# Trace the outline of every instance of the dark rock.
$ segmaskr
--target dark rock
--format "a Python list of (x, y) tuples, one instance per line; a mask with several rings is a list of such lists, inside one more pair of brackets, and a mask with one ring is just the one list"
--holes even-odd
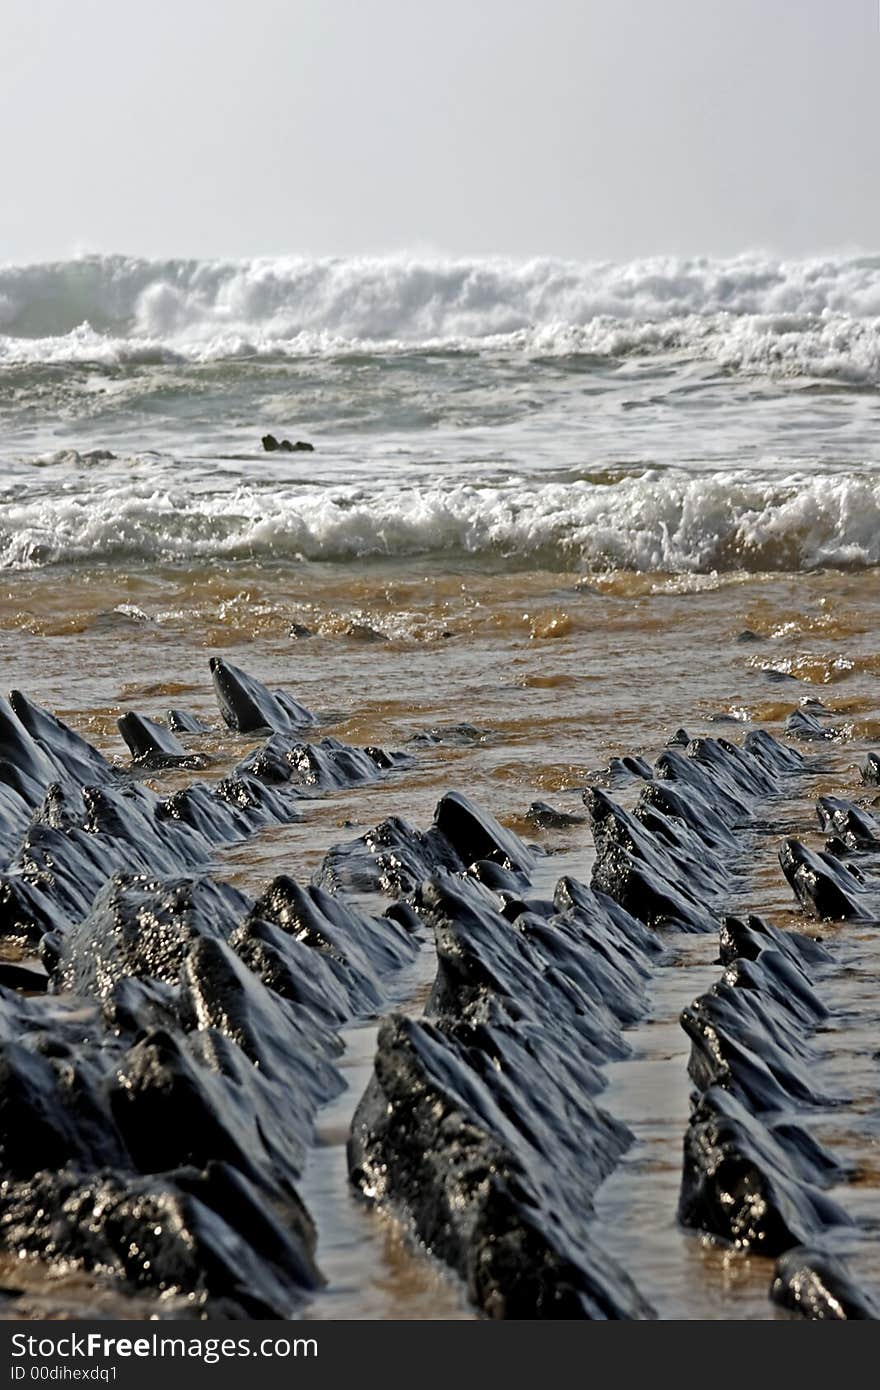
[(208, 764), (204, 754), (189, 754), (171, 732), (149, 718), (130, 712), (120, 717), (117, 722), (121, 734), (131, 753), (133, 762), (139, 766), (150, 770), (172, 767), (202, 769)]
[(611, 787), (624, 787), (635, 781), (646, 780), (650, 781), (653, 776), (653, 769), (642, 757), (626, 755), (628, 756), (611, 758), (607, 767), (592, 775), (601, 785)]
[(863, 783), (874, 786), (880, 785), (880, 755), (874, 752), (869, 752), (864, 765), (860, 769)]
[(720, 935), (720, 962), (727, 965), (739, 959), (757, 960), (764, 950), (777, 950), (800, 968), (807, 964), (820, 966), (833, 960), (830, 953), (818, 940), (794, 931), (782, 931), (756, 916), (750, 916), (745, 920), (727, 915), (722, 919)]
[(365, 643), (384, 643), (389, 640), (386, 634), (369, 624), (361, 622), (349, 622), (344, 629), (345, 636), (353, 640)]
[(271, 692), (262, 684), (239, 668), (217, 657), (211, 657), (210, 666), (215, 691), (222, 716), (229, 728), (238, 733), (271, 732), (289, 732), (316, 724), (316, 716), (283, 691)]
[(526, 874), (531, 870), (534, 861), (530, 852), (514, 833), (505, 829), (492, 817), (480, 809), (463, 794), (451, 792), (442, 797), (436, 808), (434, 825), (437, 835), (443, 838), (458, 855), (464, 866), (481, 859), (490, 859)]
[(628, 1277), (593, 1242), (588, 1226), (593, 1193), (629, 1142), (629, 1133), (591, 1100), (604, 1084), (601, 1065), (627, 1051), (623, 1029), (644, 1012), (648, 964), (663, 950), (649, 932), (613, 901), (570, 879), (560, 881), (555, 903), (507, 901), (502, 913), (496, 893), (467, 875), (438, 871), (418, 894), (418, 913), (435, 931), (439, 968), (427, 1009), (431, 1022), (393, 1018), (381, 1029), (374, 1076), (354, 1118), (348, 1153), (352, 1179), (366, 1198), (395, 1211), (432, 1251), (461, 1274), (472, 1300), (491, 1317), (651, 1317)]
[(737, 1248), (775, 1256), (795, 1245), (810, 1241), (820, 1231), (831, 1225), (847, 1225), (850, 1219), (840, 1207), (811, 1184), (797, 1178), (790, 1150), (734, 1096), (718, 1086), (712, 1086), (699, 1098), (686, 1133), (683, 1175), (679, 1214), (682, 1223), (727, 1241)]
[(810, 1320), (880, 1320), (880, 1306), (875, 1299), (854, 1284), (845, 1261), (821, 1250), (797, 1247), (788, 1251), (778, 1260), (771, 1288), (771, 1298), (778, 1304)]
[(237, 773), (273, 784), (289, 784), (295, 787), (323, 790), (339, 788), (376, 780), (390, 770), (411, 767), (413, 760), (402, 752), (390, 752), (372, 747), (357, 749), (344, 744), (332, 737), (326, 737), (317, 744), (305, 744), (293, 741), (286, 734), (274, 734), (269, 741), (240, 764)]
[(705, 844), (687, 826), (667, 818), (661, 812), (651, 809), (646, 821), (624, 811), (601, 790), (589, 787), (582, 795), (588, 811), (597, 852), (592, 878), (593, 886), (615, 899), (632, 915), (649, 924), (674, 923), (682, 930), (714, 930), (715, 921), (705, 899), (715, 899), (727, 883), (720, 864), (713, 865), (707, 856)]
[(196, 735), (211, 732), (211, 727), (199, 718), (179, 709), (170, 709), (167, 714), (168, 726), (173, 733), (189, 735)]
[(422, 881), (441, 867), (460, 873), (479, 860), (487, 859), (519, 875), (524, 886), (534, 857), (518, 837), (476, 806), (461, 793), (450, 792), (438, 802), (433, 825), (425, 832), (416, 830), (398, 817), (392, 817), (354, 841), (332, 847), (313, 877), (314, 882), (334, 893), (342, 889), (364, 892), (384, 892), (393, 895), (411, 895)]
[(876, 1317), (869, 1297), (854, 1285), (848, 1271), (830, 1252), (855, 1249), (862, 1237), (844, 1208), (823, 1191), (852, 1174), (809, 1132), (810, 1115), (843, 1103), (846, 1097), (822, 1096), (812, 1034), (825, 1023), (829, 1011), (814, 990), (814, 977), (827, 974), (833, 959), (822, 945), (795, 932), (782, 932), (757, 918), (725, 918), (721, 936), (721, 958), (727, 964), (722, 981), (683, 1012), (682, 1023), (693, 1042), (689, 1071), (698, 1088), (686, 1136), (679, 1216), (684, 1223), (742, 1250), (780, 1257), (770, 1296), (782, 1305), (810, 1318)]
[(785, 727), (787, 733), (792, 737), (807, 741), (823, 741), (832, 740), (839, 737), (839, 730), (824, 727), (815, 716), (805, 708), (797, 708), (787, 717)]
[(261, 441), (264, 451), (271, 452), (279, 451), (286, 452), (314, 452), (314, 446), (310, 443), (303, 441), (292, 442), (286, 439), (279, 440), (271, 434), (267, 434), (262, 437)]
[(823, 830), (840, 838), (845, 846), (851, 850), (880, 849), (880, 823), (866, 810), (847, 800), (831, 796), (819, 796), (817, 803), (817, 813), (820, 826)]
[[(565, 1199), (568, 1182), (558, 1170), (552, 1179), (543, 1156), (507, 1117), (482, 1080), (470, 1071), (459, 1051), (434, 1025), (393, 1016), (380, 1029), (375, 1075), (355, 1115), (348, 1151), (352, 1180), (368, 1200), (390, 1205), (415, 1222), (421, 1240), (464, 1279), (472, 1302), (493, 1318), (624, 1318), (652, 1316), (626, 1274), (591, 1242), (584, 1227), (584, 1212)], [(572, 1153), (568, 1166), (579, 1192), (584, 1185)], [(577, 1238), (565, 1227), (568, 1216), (576, 1221)], [(545, 1189), (552, 1180), (554, 1197)]]
[(525, 814), (525, 819), (533, 825), (541, 829), (565, 829), (584, 823), (586, 818), (580, 815), (559, 810), (542, 801), (536, 801), (531, 804)]
[(787, 839), (779, 850), (780, 863), (786, 878), (804, 909), (812, 915), (822, 920), (840, 920), (852, 918), (870, 919), (877, 915), (876, 904), (872, 904), (863, 879), (854, 868), (841, 862), (827, 852), (813, 852), (796, 839)]
[(822, 701), (815, 697), (805, 697), (800, 700), (799, 704), (801, 709), (815, 718), (819, 719), (832, 717), (832, 712)]
[(824, 1015), (824, 1009), (811, 1015), (809, 994), (805, 989), (799, 996), (801, 1018), (788, 1009), (780, 972), (775, 975), (772, 990), (760, 963), (742, 963), (742, 968), (732, 974), (683, 1011), (680, 1021), (692, 1044), (688, 1071), (698, 1088), (704, 1091), (716, 1083), (737, 1094), (753, 1115), (785, 1111), (794, 1100), (804, 1107), (829, 1103), (827, 1098), (818, 1094), (811, 1074), (815, 1059), (803, 1039), (805, 1018), (814, 1027)]
[(66, 1268), (92, 1270), (126, 1288), (153, 1290), (172, 1306), (176, 1297), (217, 1317), (287, 1318), (297, 1311), (321, 1281), (312, 1255), (314, 1236), (302, 1208), (289, 1203), (282, 1215), (272, 1210), (261, 1193), (231, 1166), (217, 1162), (202, 1173), (194, 1169), (123, 1180), (111, 1172), (84, 1176), (68, 1168), (56, 1173), (41, 1171), (6, 1195), (0, 1214), (0, 1242), (4, 1247)]
[(12, 990), (18, 990), (28, 993), (41, 993), (46, 991), (48, 984), (48, 977), (44, 971), (29, 965), (24, 965), (0, 959), (0, 986)]
[(286, 875), (273, 881), (268, 890), (254, 905), (252, 917), (275, 924), (298, 941), (332, 961), (338, 962), (361, 980), (370, 979), (372, 998), (379, 996), (378, 977), (400, 968), (411, 960), (416, 950), (412, 935), (391, 916), (378, 918), (368, 915), (354, 905), (313, 885), (301, 886)]
[[(421, 924), (368, 916), (354, 906), (286, 879), (275, 880), (259, 903), (204, 874), (217, 846), (240, 839), (267, 824), (295, 819), (293, 788), (278, 789), (243, 771), (214, 785), (196, 782), (165, 799), (113, 766), (75, 732), (18, 693), (0, 703), (0, 838), (8, 867), (0, 879), (0, 931), (38, 946), (45, 971), (0, 961), (0, 1250), (133, 1292), (154, 1293), (164, 1309), (214, 1317), (290, 1317), (317, 1286), (313, 1229), (295, 1189), (318, 1109), (344, 1084), (337, 1065), (340, 1024), (386, 1007), (387, 978), (414, 959)], [(289, 773), (316, 778), (326, 762), (340, 784), (399, 765), (400, 757), (378, 749), (354, 750), (330, 739), (320, 746), (322, 759), (294, 758)], [(464, 807), (447, 811), (450, 833), (504, 859), (520, 843)], [(122, 724), (135, 757), (179, 757), (185, 751), (162, 725), (131, 715)], [(293, 703), (244, 678), (246, 697), (290, 717)]]
[(53, 972), (58, 988), (96, 998), (106, 998), (118, 982), (130, 977), (155, 979), (177, 986), (189, 944), (204, 936), (226, 939), (250, 906), (246, 896), (231, 887), (205, 877), (157, 880), (119, 874), (110, 878), (96, 897), (90, 913), (68, 929), (61, 941), (57, 967)]

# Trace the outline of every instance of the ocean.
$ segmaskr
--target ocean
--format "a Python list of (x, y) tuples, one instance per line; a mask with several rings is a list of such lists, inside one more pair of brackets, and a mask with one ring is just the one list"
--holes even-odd
[[(425, 826), (443, 790), (466, 789), (504, 823), (547, 848), (544, 888), (565, 872), (589, 879), (594, 852), (585, 827), (536, 831), (525, 813), (535, 799), (577, 813), (585, 785), (618, 754), (655, 756), (676, 729), (736, 738), (757, 725), (780, 734), (792, 709), (820, 699), (835, 727), (820, 790), (856, 786), (855, 760), (880, 737), (880, 585), (880, 257), (667, 259), (591, 264), (404, 256), (151, 261), (114, 255), (0, 269), (0, 646), (4, 682), (48, 706), (123, 764), (117, 716), (182, 706), (213, 725), (203, 745), (222, 773), (254, 745), (218, 726), (207, 661), (217, 653), (315, 709), (327, 731), (350, 743), (419, 750), (408, 774), (320, 799), (302, 822), (257, 837), (220, 855), (216, 873), (254, 893), (279, 871), (307, 878), (332, 843), (393, 814)], [(731, 1272), (675, 1229), (674, 1200), (688, 1097), (678, 1011), (716, 976), (717, 941), (681, 944), (684, 969), (663, 995), (662, 1029), (646, 1045), (669, 1092), (652, 1134), (662, 1207), (631, 1221), (635, 1188), (616, 1190), (604, 1215), (606, 1244), (640, 1267), (665, 1316), (771, 1316), (765, 1266)], [(463, 1316), (459, 1296), (358, 1211), (341, 1208), (345, 1102), (324, 1137), (334, 1159), (306, 1187), (307, 1204), (324, 1216), (330, 1284), (315, 1316)], [(801, 921), (769, 837), (741, 901), (786, 926)], [(623, 1114), (638, 1109), (642, 1073), (616, 1080)], [(358, 1080), (368, 1077), (374, 1036), (364, 1034), (352, 1054)], [(264, 451), (265, 435), (312, 444), (312, 451)], [(175, 771), (155, 780), (173, 789), (187, 780)], [(808, 796), (784, 815), (812, 815)]]

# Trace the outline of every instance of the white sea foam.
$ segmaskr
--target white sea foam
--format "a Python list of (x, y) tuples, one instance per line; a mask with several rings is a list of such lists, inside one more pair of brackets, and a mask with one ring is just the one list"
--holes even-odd
[(221, 360), (254, 355), (336, 354), (351, 351), (473, 348), (536, 355), (670, 353), (700, 356), (733, 370), (876, 380), (880, 371), (880, 257), (860, 257), (786, 261), (750, 256), (727, 261), (654, 259), (625, 263), (578, 264), (553, 260), (451, 260), (408, 257), (312, 259), (289, 257), (240, 261), (149, 261), (110, 256), (39, 265), (0, 267), (0, 364), (95, 361), (107, 364)]
[(353, 486), (262, 489), (243, 485), (224, 493), (117, 478), (102, 485), (83, 474), (78, 487), (0, 505), (0, 568), (29, 568), (79, 560), (120, 562), (282, 557), (316, 562), (387, 556), (475, 557), (493, 565), (527, 565), (582, 571), (623, 568), (649, 572), (697, 574), (880, 564), (880, 479), (839, 474), (797, 475), (771, 479), (757, 475), (652, 471), (611, 483), (535, 484), (516, 479), (504, 486), (378, 486), (367, 491)]

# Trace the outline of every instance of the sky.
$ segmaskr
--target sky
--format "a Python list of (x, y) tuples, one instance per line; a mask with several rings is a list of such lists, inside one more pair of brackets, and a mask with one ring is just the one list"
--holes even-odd
[(0, 261), (39, 261), (90, 251), (204, 257), (296, 253), (319, 255), (408, 251), (604, 259), (764, 250), (783, 255), (880, 248), (877, 142), (880, 129), (880, 25), (875, 0), (345, 0), (6, 0), (0, 6)]

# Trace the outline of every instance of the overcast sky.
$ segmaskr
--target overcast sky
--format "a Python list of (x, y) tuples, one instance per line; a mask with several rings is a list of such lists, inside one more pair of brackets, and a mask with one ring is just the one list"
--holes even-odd
[(875, 0), (305, 0), (3, 0), (0, 4), (0, 260), (36, 260), (87, 250), (194, 256), (411, 250), (621, 258), (658, 253), (724, 253), (761, 248), (791, 254), (847, 248), (880, 249), (877, 142), (880, 131), (880, 27)]

